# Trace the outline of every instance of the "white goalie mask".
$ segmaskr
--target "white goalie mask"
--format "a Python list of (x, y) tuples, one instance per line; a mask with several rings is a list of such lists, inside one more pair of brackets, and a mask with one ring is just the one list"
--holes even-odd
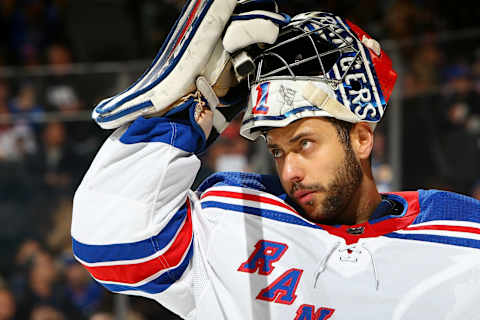
[(373, 126), (380, 121), (383, 115), (397, 76), (392, 67), (391, 61), (378, 43), (357, 26), (347, 20), (329, 13), (321, 12), (310, 12), (295, 16), (287, 26), (283, 27), (277, 41), (263, 50), (254, 59), (256, 69), (249, 77), (250, 96), (247, 110), (242, 121), (241, 135), (253, 141), (266, 130), (273, 127), (283, 127), (296, 120), (307, 117), (331, 117), (354, 123), (363, 121), (369, 123)]

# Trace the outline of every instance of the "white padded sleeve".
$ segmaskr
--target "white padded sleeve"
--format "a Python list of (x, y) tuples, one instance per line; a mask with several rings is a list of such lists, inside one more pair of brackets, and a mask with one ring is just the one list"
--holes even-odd
[[(108, 138), (96, 157), (75, 194), (71, 232), (75, 257), (90, 272), (93, 277), (110, 291), (152, 298), (183, 317), (191, 313), (195, 306), (192, 288), (192, 259), (195, 245), (193, 234), (193, 211), (196, 204), (190, 187), (200, 166), (200, 162), (196, 156), (175, 146), (175, 140), (182, 134), (174, 129), (167, 131), (167, 139), (152, 139), (152, 135), (139, 139), (144, 141), (132, 141), (125, 138), (126, 126), (118, 129)], [(153, 126), (151, 132), (159, 129)]]

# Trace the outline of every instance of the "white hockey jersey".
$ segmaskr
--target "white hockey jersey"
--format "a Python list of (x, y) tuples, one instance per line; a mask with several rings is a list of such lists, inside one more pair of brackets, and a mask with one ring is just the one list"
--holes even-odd
[(128, 128), (120, 128), (109, 137), (95, 159), (75, 195), (72, 230), (74, 254), (95, 279), (111, 291), (152, 298), (186, 319), (276, 319), (281, 320), (370, 319), (480, 319), (480, 202), (462, 195), (438, 191), (421, 191), (384, 194), (384, 200), (368, 222), (352, 226), (331, 226), (316, 224), (304, 219), (282, 190), (280, 183), (275, 177), (243, 173), (219, 173), (208, 178), (196, 192), (189, 190), (201, 162), (194, 153), (201, 139), (188, 123), (164, 118), (139, 118)]

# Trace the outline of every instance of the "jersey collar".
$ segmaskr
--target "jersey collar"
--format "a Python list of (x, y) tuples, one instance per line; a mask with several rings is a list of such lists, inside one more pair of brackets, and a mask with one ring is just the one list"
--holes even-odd
[(343, 238), (348, 245), (358, 242), (359, 239), (363, 238), (378, 237), (404, 228), (412, 224), (419, 213), (420, 209), (417, 191), (410, 191), (406, 192), (402, 192), (386, 193), (382, 194), (382, 201), (373, 213), (368, 221), (364, 223), (353, 225), (330, 225), (316, 224), (320, 227), (331, 234)]

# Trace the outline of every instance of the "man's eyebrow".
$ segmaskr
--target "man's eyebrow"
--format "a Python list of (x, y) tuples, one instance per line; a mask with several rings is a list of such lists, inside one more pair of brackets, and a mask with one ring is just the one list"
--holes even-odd
[[(290, 144), (296, 143), (297, 141), (301, 139), (312, 135), (314, 133), (308, 132), (303, 132), (291, 138), (288, 142)], [(278, 144), (272, 143), (267, 142), (267, 147), (271, 149), (280, 147)]]
[(279, 148), (279, 145), (278, 144), (268, 143), (267, 141), (267, 147), (270, 149)]
[(312, 134), (311, 132), (303, 132), (291, 138), (288, 142), (290, 144), (292, 144), (303, 138), (313, 135)]

